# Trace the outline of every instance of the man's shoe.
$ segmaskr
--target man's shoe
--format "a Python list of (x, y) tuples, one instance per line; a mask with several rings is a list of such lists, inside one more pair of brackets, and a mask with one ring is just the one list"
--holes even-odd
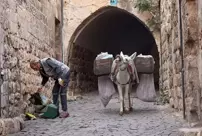
[(61, 118), (65, 118), (69, 117), (69, 113), (64, 111), (60, 113), (59, 117)]

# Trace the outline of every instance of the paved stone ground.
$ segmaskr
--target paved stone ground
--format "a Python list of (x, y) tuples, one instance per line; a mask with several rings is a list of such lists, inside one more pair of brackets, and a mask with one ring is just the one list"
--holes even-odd
[(26, 128), (20, 132), (10, 136), (55, 136), (87, 136), (178, 136), (178, 129), (185, 123), (180, 117), (175, 115), (172, 111), (165, 106), (154, 105), (154, 103), (146, 103), (136, 99), (133, 99), (134, 105), (133, 104), (134, 110), (132, 113), (123, 116), (119, 116), (119, 106), (118, 99), (115, 97), (111, 100), (107, 108), (103, 108), (101, 104), (97, 93), (92, 93), (87, 96), (84, 96), (82, 100), (75, 101), (73, 102), (69, 102), (69, 109), (71, 117), (64, 119), (57, 119), (51, 120), (39, 119), (34, 121), (30, 121), (26, 122)]

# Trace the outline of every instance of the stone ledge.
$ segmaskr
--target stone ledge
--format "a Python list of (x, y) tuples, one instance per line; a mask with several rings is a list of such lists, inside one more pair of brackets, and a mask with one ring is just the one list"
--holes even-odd
[(75, 101), (79, 99), (82, 99), (82, 96), (80, 94), (76, 94), (73, 92), (68, 92), (67, 95), (67, 101)]
[(180, 131), (180, 136), (202, 136), (202, 127), (195, 127), (193, 128), (182, 128), (178, 131)]
[(11, 134), (21, 131), (24, 127), (25, 129), (24, 121), (23, 117), (17, 117), (13, 118), (10, 118), (0, 119), (0, 135), (5, 136), (9, 134)]

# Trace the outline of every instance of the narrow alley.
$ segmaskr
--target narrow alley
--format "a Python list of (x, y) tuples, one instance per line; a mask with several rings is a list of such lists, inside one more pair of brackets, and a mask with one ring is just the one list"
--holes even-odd
[(159, 106), (152, 103), (146, 103), (136, 99), (133, 100), (133, 112), (127, 115), (119, 116), (119, 105), (117, 97), (114, 97), (106, 108), (103, 107), (100, 101), (98, 93), (91, 93), (84, 96), (83, 99), (77, 101), (69, 102), (69, 107), (70, 117), (65, 119), (59, 119), (49, 120), (39, 119), (31, 121), (26, 122), (26, 128), (20, 132), (9, 136), (56, 136), (177, 136), (179, 132), (179, 128), (184, 124), (181, 117), (175, 115), (178, 115), (165, 106)]
[[(191, 136), (202, 135), (202, 126), (201, 122), (202, 116), (202, 23), (202, 0), (106, 0), (1, 0), (0, 5), (0, 135), (9, 136), (110, 136)], [(62, 105), (62, 111), (59, 116), (69, 118), (43, 119), (38, 118), (35, 120), (25, 121), (25, 115), (34, 115), (37, 111), (36, 105), (32, 103), (31, 98), (37, 92), (43, 98), (52, 99), (55, 112), (55, 116), (58, 112), (57, 104), (59, 93)], [(148, 92), (148, 98), (151, 93), (159, 93), (159, 102), (166, 105), (158, 105), (153, 102), (143, 102), (136, 92), (137, 99), (133, 96), (133, 111), (120, 117), (119, 113), (123, 113), (124, 104), (120, 88), (124, 89), (126, 97), (129, 93), (131, 84), (135, 84), (136, 90), (144, 90), (141, 93), (145, 95), (144, 91)], [(99, 77), (106, 76), (119, 88), (121, 105), (119, 102), (117, 93), (110, 102), (105, 109), (100, 100), (98, 92), (100, 83), (106, 80)], [(102, 62), (107, 65), (108, 73), (95, 74), (97, 68), (106, 68), (102, 65), (96, 66), (96, 56), (105, 53), (111, 56), (109, 63)], [(151, 58), (153, 60), (139, 63), (135, 57), (140, 55), (145, 59)], [(122, 70), (112, 70), (112, 62), (116, 62)], [(75, 101), (68, 101), (68, 112), (66, 102), (69, 100), (78, 96), (82, 96), (82, 98)], [(184, 134), (180, 134), (180, 129), (189, 124), (189, 128), (184, 128)], [(106, 89), (108, 94), (115, 89)], [(115, 78), (122, 80), (124, 82), (114, 81)], [(193, 123), (199, 123), (199, 126), (194, 126)], [(117, 74), (117, 71), (122, 71), (122, 74)], [(131, 108), (126, 106), (126, 112)], [(142, 77), (146, 80), (138, 81)], [(143, 70), (138, 72), (138, 67)], [(145, 74), (149, 78), (144, 78)], [(144, 69), (152, 70), (149, 72)]]

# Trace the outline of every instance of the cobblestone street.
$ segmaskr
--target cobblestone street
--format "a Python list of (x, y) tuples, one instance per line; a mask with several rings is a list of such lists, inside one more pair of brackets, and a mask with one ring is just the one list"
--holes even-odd
[(26, 128), (20, 132), (10, 136), (38, 136), (42, 135), (49, 136), (107, 136), (178, 136), (178, 130), (184, 123), (182, 119), (165, 106), (154, 105), (154, 103), (146, 103), (136, 99), (133, 100), (133, 105), (134, 111), (128, 115), (119, 116), (119, 106), (118, 99), (115, 97), (111, 100), (107, 108), (103, 108), (100, 102), (99, 97), (96, 93), (92, 93), (87, 96), (84, 96), (82, 100), (75, 101), (73, 102), (69, 102), (69, 109), (71, 117), (64, 119), (60, 119), (48, 120), (40, 119), (26, 122)]

